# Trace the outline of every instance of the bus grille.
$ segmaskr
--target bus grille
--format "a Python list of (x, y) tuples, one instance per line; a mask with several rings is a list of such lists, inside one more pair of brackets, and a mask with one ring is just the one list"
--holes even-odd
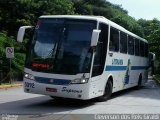
[(39, 83), (49, 84), (58, 85), (69, 85), (71, 82), (71, 80), (60, 79), (48, 78), (39, 77), (35, 77), (35, 81)]

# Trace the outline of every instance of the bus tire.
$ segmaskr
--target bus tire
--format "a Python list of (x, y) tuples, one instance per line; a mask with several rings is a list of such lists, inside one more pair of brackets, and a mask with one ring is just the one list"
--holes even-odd
[(138, 85), (136, 86), (136, 90), (138, 90), (142, 88), (142, 75), (139, 76)]
[(112, 93), (112, 90), (113, 86), (111, 80), (109, 79), (107, 83), (105, 88), (104, 95), (103, 95), (99, 97), (98, 96), (98, 101), (101, 102), (105, 101), (109, 99)]

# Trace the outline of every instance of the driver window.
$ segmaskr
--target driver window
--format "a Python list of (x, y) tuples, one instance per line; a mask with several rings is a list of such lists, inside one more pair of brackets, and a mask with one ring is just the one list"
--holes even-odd
[(94, 59), (93, 69), (92, 73), (92, 77), (95, 76), (101, 75), (103, 72), (105, 64), (106, 55), (107, 51), (108, 31), (108, 25), (101, 23), (100, 22), (99, 28), (101, 31), (100, 35), (99, 36), (98, 45), (97, 43), (96, 51)]

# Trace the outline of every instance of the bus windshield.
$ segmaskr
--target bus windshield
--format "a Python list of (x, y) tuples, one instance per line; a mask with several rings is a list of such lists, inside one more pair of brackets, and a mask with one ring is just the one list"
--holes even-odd
[(26, 60), (26, 64), (28, 64), (32, 70), (40, 72), (54, 73), (57, 74), (71, 74), (84, 73), (88, 73), (90, 70), (91, 61), (92, 57), (92, 53), (90, 49), (91, 38), (93, 29), (97, 28), (96, 27), (96, 23), (95, 21), (87, 20), (80, 20), (64, 19), (42, 18), (38, 21), (33, 38), (30, 52)]

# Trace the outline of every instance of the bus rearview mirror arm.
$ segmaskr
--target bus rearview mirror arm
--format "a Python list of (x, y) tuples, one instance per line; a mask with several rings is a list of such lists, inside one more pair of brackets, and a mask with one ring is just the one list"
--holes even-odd
[(17, 39), (18, 42), (22, 42), (24, 37), (25, 31), (26, 29), (30, 29), (34, 27), (32, 26), (24, 26), (20, 27), (18, 32)]
[(100, 32), (102, 31), (100, 30), (94, 29), (92, 33), (91, 42), (91, 47), (96, 47), (98, 42)]

